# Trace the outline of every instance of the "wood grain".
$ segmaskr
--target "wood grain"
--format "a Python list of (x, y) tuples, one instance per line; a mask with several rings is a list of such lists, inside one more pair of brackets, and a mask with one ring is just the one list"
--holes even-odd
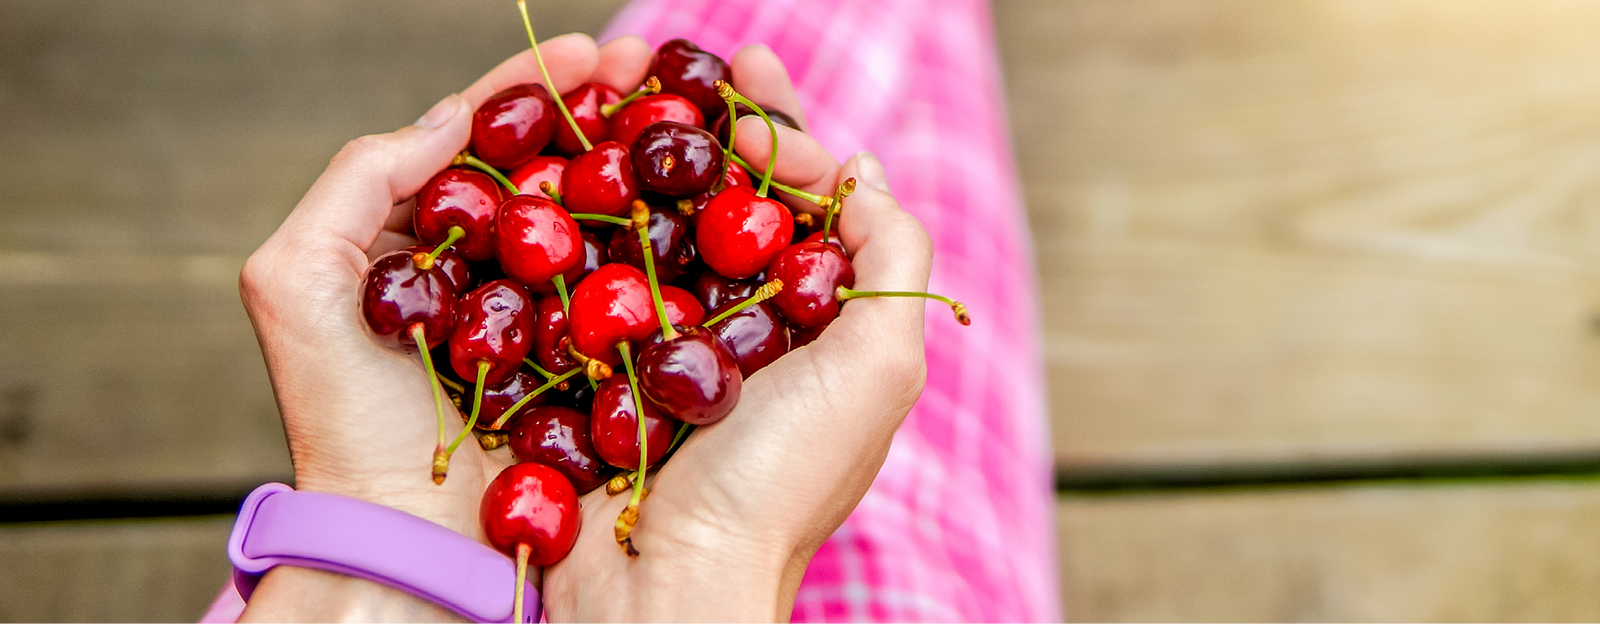
[(1600, 616), (1600, 534), (1592, 529), (1600, 522), (1600, 485), (1591, 480), (1460, 484), (1436, 486), (1397, 485), (1063, 498), (1057, 506), (1063, 599), (1069, 621), (1239, 621), (1243, 622), (1364, 621), (1593, 621)]
[(1043, 291), (1056, 449), (1067, 462), (1290, 462), (1305, 458), (1538, 452), (1600, 447), (1600, 396), (1594, 383), (1600, 346), (1593, 324), (1600, 307), (1600, 131), (1600, 41), (1589, 32), (1600, 6), (1581, 2), (1188, 2), (1118, 1), (996, 3), (1014, 130), (1033, 225)]

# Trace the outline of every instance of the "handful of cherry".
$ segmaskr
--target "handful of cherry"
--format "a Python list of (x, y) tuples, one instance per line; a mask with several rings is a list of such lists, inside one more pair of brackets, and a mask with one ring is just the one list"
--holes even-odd
[[(927, 293), (855, 291), (852, 264), (832, 222), (856, 184), (849, 178), (827, 197), (772, 182), (778, 143), (774, 122), (797, 126), (788, 115), (764, 109), (736, 92), (728, 63), (680, 38), (658, 48), (644, 84), (627, 96), (600, 83), (587, 83), (555, 98), (539, 83), (514, 86), (491, 97), (474, 113), (469, 149), (425, 184), (416, 197), (415, 230), (421, 245), (381, 256), (368, 269), (360, 295), (362, 315), (375, 334), (396, 347), (419, 351), (432, 383), (439, 424), (432, 479), (443, 483), (452, 454), (471, 431), (486, 450), (508, 445), (516, 461), (489, 484), (479, 511), (491, 545), (518, 559), (518, 608), (526, 565), (546, 566), (563, 558), (577, 540), (579, 496), (604, 485), (613, 496), (631, 488), (633, 496), (614, 527), (618, 544), (629, 557), (639, 554), (632, 541), (647, 470), (662, 463), (693, 427), (715, 425), (737, 406), (744, 378), (812, 341), (839, 315), (842, 301), (871, 296), (926, 296), (949, 304), (964, 325), (968, 322), (964, 305)], [(758, 185), (749, 174), (754, 169), (733, 151), (736, 118), (752, 112), (767, 121), (774, 147)], [(825, 215), (821, 222), (768, 196), (771, 188), (816, 203)], [(467, 426), (451, 441), (446, 434), (445, 397), (467, 414)], [(518, 1), (538, 60), (525, 6)], [(446, 358), (451, 366), (434, 368), (434, 357)]]

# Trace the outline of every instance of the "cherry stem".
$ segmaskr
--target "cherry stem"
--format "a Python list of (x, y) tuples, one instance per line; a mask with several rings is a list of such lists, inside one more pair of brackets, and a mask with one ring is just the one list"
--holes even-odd
[(531, 548), (529, 544), (518, 542), (516, 553), (516, 584), (514, 593), (513, 622), (519, 624), (523, 623), (523, 606), (528, 564), (528, 560), (531, 555)]
[(464, 428), (446, 450), (446, 459), (453, 454), (459, 446), (471, 433), (479, 418), (486, 374), (492, 365), (488, 361), (480, 360), (478, 364), (478, 372), (475, 384), (475, 397), (471, 414)]
[(438, 257), (455, 243), (465, 236), (465, 231), (461, 226), (453, 225), (447, 230), (447, 238), (431, 252), (426, 254), (417, 253), (413, 255), (413, 261), (418, 269), (425, 271), (430, 270), (434, 267)]
[[(440, 387), (437, 383), (430, 383), (433, 394), (438, 420), (438, 443), (434, 457), (433, 478), (436, 485), (443, 483), (444, 476), (439, 467), (439, 454), (445, 446), (445, 421), (443, 404)], [(430, 380), (438, 378), (438, 374), (432, 364), (431, 357), (425, 338), (425, 328), (421, 322), (410, 325), (410, 334), (421, 352), (425, 370)]]
[(552, 277), (551, 281), (555, 285), (558, 296), (562, 304), (564, 314), (570, 315), (570, 299), (567, 287), (563, 275), (559, 273)]
[(577, 350), (575, 346), (568, 342), (567, 347), (568, 353), (581, 364), (582, 369), (590, 380), (591, 388), (597, 388), (595, 381), (609, 379), (613, 372), (610, 366), (598, 360), (589, 357)]
[[(807, 201), (824, 206), (825, 196), (811, 193), (770, 180), (770, 175), (764, 180), (764, 184), (769, 181), (772, 187), (784, 193), (798, 197)], [(736, 154), (730, 154), (731, 159), (737, 164), (749, 171), (754, 171), (754, 168)]]
[(650, 291), (662, 330), (664, 340), (671, 340), (678, 337), (678, 333), (673, 327), (667, 316), (666, 310), (660, 291), (653, 259), (653, 248), (648, 231), (649, 209), (646, 203), (641, 200), (635, 200), (632, 212), (632, 226), (636, 228), (640, 239)]
[(436, 377), (440, 383), (453, 390), (459, 393), (465, 393), (465, 387), (449, 379), (441, 374), (436, 374)]
[(640, 461), (634, 481), (634, 493), (630, 501), (630, 506), (636, 506), (642, 498), (644, 473), (647, 466), (648, 452), (648, 444), (645, 420), (643, 412), (644, 408), (639, 391), (631, 354), (631, 348), (628, 342), (624, 341), (618, 344), (616, 348), (621, 352), (629, 380), (629, 385), (639, 426), (638, 435), (640, 450)]
[(841, 302), (852, 299), (874, 297), (908, 297), (932, 299), (940, 301), (950, 306), (958, 322), (964, 325), (970, 325), (970, 317), (964, 304), (946, 297), (931, 293), (908, 291), (857, 291), (840, 285), (835, 291), (836, 298)]
[(559, 385), (582, 370), (581, 368), (576, 368), (563, 374), (553, 377), (543, 385), (531, 392), (508, 408), (493, 424), (490, 428), (498, 430), (503, 428), (508, 420), (522, 407), (534, 398)]
[(709, 327), (749, 307), (757, 304), (774, 296), (783, 289), (784, 285), (781, 279), (774, 279), (759, 287), (753, 294), (740, 303), (702, 324), (702, 327)]
[(633, 222), (631, 219), (609, 215), (589, 213), (569, 213), (574, 220), (600, 221), (614, 225), (625, 226), (630, 226)]
[(558, 92), (544, 63), (531, 24), (525, 0), (518, 0), (518, 7), (538, 66), (545, 83), (551, 93), (555, 103), (565, 119), (580, 141), (585, 151), (591, 150), (593, 146), (576, 123), (570, 112), (565, 105), (562, 95)]
[(529, 358), (524, 358), (524, 362), (529, 366), (537, 373), (547, 380), (554, 378), (555, 374), (548, 371)]
[(603, 117), (609, 118), (618, 110), (637, 99), (646, 95), (651, 95), (659, 93), (661, 89), (659, 79), (655, 76), (649, 76), (644, 83), (641, 89), (636, 90), (614, 104), (606, 104), (601, 106), (600, 111)]
[[(721, 184), (722, 178), (726, 176), (727, 172), (732, 165), (734, 157), (733, 147), (735, 143), (737, 126), (737, 118), (736, 103), (733, 98), (724, 98), (728, 108), (728, 120), (729, 118), (728, 131), (729, 135), (727, 144), (724, 148), (725, 161), (724, 159), (723, 177), (718, 178), (718, 184)], [(719, 96), (723, 94), (719, 89)]]
[(842, 211), (843, 200), (854, 192), (857, 183), (855, 177), (849, 177), (837, 187), (831, 206), (825, 207), (825, 216), (822, 239), (822, 243), (828, 243), (833, 220), (836, 214)]
[(672, 449), (676, 449), (680, 441), (684, 439), (689, 431), (693, 429), (695, 426), (688, 423), (681, 423), (681, 424), (672, 442), (669, 446), (669, 451)]
[[(736, 92), (731, 85), (724, 81), (717, 80), (713, 85), (717, 90), (718, 94), (726, 101), (742, 103), (751, 108), (768, 126), (771, 137), (771, 149), (768, 165), (763, 176), (762, 183), (757, 191), (757, 196), (765, 198), (771, 183), (772, 173), (775, 167), (779, 141), (776, 126), (760, 106)], [(736, 124), (738, 120), (730, 117), (730, 124)], [(732, 133), (730, 129), (730, 145), (732, 142)]]
[(565, 208), (563, 199), (559, 191), (551, 181), (546, 180), (539, 183), (539, 190), (547, 196), (553, 202)]
[(470, 154), (464, 152), (457, 155), (452, 161), (451, 165), (468, 165), (480, 170), (489, 175), (506, 188), (514, 195), (522, 193), (521, 189), (513, 183), (494, 167)]

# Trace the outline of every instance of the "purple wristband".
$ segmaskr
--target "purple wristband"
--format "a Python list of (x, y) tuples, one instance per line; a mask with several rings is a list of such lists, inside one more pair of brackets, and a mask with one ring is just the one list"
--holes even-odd
[[(254, 490), (243, 504), (227, 548), (234, 567), (234, 585), (247, 602), (264, 572), (279, 564), (333, 571), (384, 584), (433, 601), (477, 622), (510, 622), (513, 614), (515, 563), (503, 554), (440, 525), (400, 511), (364, 501), (325, 493), (296, 491), (283, 484), (269, 483)], [(524, 622), (537, 622), (541, 617), (540, 593), (528, 583), (524, 597)]]

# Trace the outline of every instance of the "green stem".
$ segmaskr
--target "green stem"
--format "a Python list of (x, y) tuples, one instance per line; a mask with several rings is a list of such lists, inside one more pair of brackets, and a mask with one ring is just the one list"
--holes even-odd
[[(671, 340), (677, 337), (678, 333), (673, 327), (667, 316), (665, 305), (660, 292), (653, 259), (653, 250), (647, 225), (638, 230), (647, 276), (647, 281), (662, 330), (664, 340)], [(635, 206), (636, 212), (642, 202)]]
[(687, 434), (695, 426), (688, 423), (681, 423), (672, 442), (669, 446), (669, 450), (677, 448), (678, 444)]
[(465, 236), (465, 231), (461, 226), (453, 225), (447, 230), (447, 238), (431, 252), (419, 258), (413, 255), (413, 260), (419, 269), (426, 271), (432, 269), (440, 255), (458, 241)]
[(551, 279), (555, 286), (563, 307), (563, 313), (570, 317), (570, 300), (563, 274), (557, 274)]
[[(770, 182), (771, 186), (784, 193), (792, 195), (813, 203), (822, 204), (824, 197), (820, 195), (811, 193), (770, 180), (770, 175), (763, 182)], [(732, 161), (749, 171), (755, 171), (749, 164), (736, 154), (730, 154)]]
[(490, 428), (498, 430), (503, 428), (508, 420), (522, 407), (534, 398), (565, 381), (582, 370), (581, 368), (576, 368), (553, 378), (521, 399), (506, 410), (501, 416)]
[(631, 225), (632, 221), (626, 218), (608, 215), (591, 213), (571, 213), (570, 216), (575, 220), (579, 220), (600, 221), (614, 225), (627, 226)]
[(591, 150), (593, 146), (576, 123), (564, 102), (542, 60), (537, 41), (532, 28), (525, 0), (518, 0), (518, 6), (538, 66), (545, 84), (550, 92), (555, 103), (565, 119), (580, 141), (585, 151)]
[(634, 492), (630, 501), (630, 505), (637, 505), (642, 499), (644, 474), (647, 466), (648, 452), (648, 445), (643, 403), (639, 393), (638, 386), (631, 355), (631, 351), (628, 341), (619, 342), (617, 346), (622, 355), (629, 381), (630, 391), (633, 400), (637, 420), (639, 424), (638, 437), (640, 448), (640, 461), (634, 481)]
[(524, 362), (533, 369), (537, 373), (547, 380), (554, 378), (555, 374), (548, 371), (540, 366), (530, 358), (524, 358)]
[(702, 324), (703, 327), (709, 327), (747, 308), (770, 298), (782, 290), (784, 283), (779, 279), (773, 279), (760, 287), (750, 296), (740, 303)]
[(821, 240), (824, 244), (829, 242), (832, 222), (836, 214), (842, 210), (842, 200), (854, 192), (857, 180), (853, 177), (849, 177), (836, 188), (831, 205), (826, 206), (823, 233)]
[(487, 361), (479, 361), (478, 366), (478, 372), (475, 384), (475, 396), (472, 410), (466, 426), (449, 446), (446, 451), (447, 456), (452, 455), (456, 449), (471, 433), (479, 418), (486, 374), (492, 365)]
[(656, 76), (649, 76), (641, 89), (636, 90), (614, 104), (610, 104), (602, 105), (600, 109), (602, 116), (608, 119), (618, 110), (639, 98), (647, 95), (651, 95), (659, 93), (661, 88), (659, 80)]
[(458, 384), (451, 380), (441, 374), (436, 374), (436, 377), (440, 383), (453, 390), (459, 393), (465, 392), (465, 387), (460, 384)]
[[(732, 95), (734, 100), (747, 106), (757, 113), (768, 126), (771, 137), (771, 150), (768, 165), (763, 176), (762, 184), (757, 191), (757, 196), (766, 198), (775, 166), (779, 143), (776, 126), (760, 106), (734, 91)], [(730, 119), (730, 123), (737, 124), (737, 119)]]
[(540, 192), (544, 193), (553, 202), (565, 208), (563, 199), (555, 184), (547, 180), (540, 182), (539, 187)]
[(520, 194), (522, 192), (520, 188), (513, 183), (494, 167), (474, 156), (466, 153), (462, 153), (457, 156), (452, 164), (462, 164), (469, 165), (480, 170), (489, 175), (509, 190), (512, 195)]
[(857, 291), (840, 285), (835, 291), (836, 299), (841, 302), (853, 299), (873, 297), (898, 297), (931, 299), (943, 302), (950, 306), (958, 321), (963, 325), (970, 325), (970, 318), (964, 304), (946, 297), (932, 293), (909, 291)]
[[(438, 425), (438, 441), (435, 452), (435, 468), (433, 477), (436, 484), (441, 484), (444, 476), (438, 472), (437, 468), (439, 455), (444, 450), (446, 434), (445, 429), (445, 420), (441, 388), (438, 383), (430, 383), (436, 410)], [(411, 336), (421, 352), (425, 370), (430, 380), (435, 379), (439, 376), (431, 361), (431, 357), (425, 337), (425, 326), (421, 323), (415, 323), (410, 326)]]

